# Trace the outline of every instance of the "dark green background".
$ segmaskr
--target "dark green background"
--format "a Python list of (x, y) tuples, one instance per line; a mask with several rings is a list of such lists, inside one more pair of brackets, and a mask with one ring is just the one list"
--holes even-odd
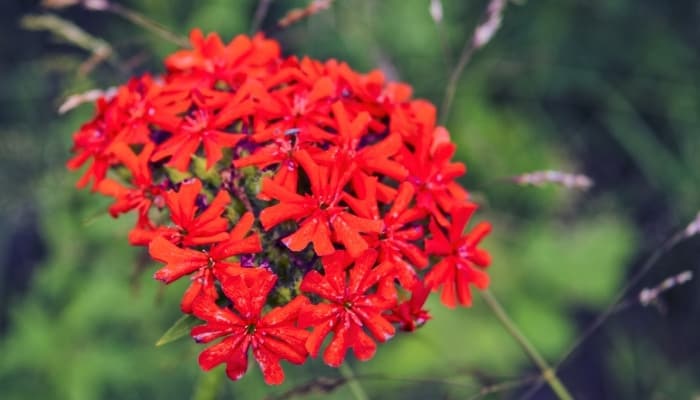
[[(700, 3), (688, 0), (531, 0), (508, 6), (501, 30), (487, 47), (476, 54), (461, 78), (448, 126), (470, 171), (463, 183), (483, 206), (478, 218), (492, 220), (495, 229), (484, 245), (493, 253), (492, 290), (547, 359), (555, 362), (662, 241), (692, 220), (700, 205)], [(113, 15), (74, 8), (54, 11), (114, 46), (122, 69), (104, 63), (86, 76), (76, 72), (89, 54), (44, 32), (22, 31), (18, 21), (23, 14), (44, 12), (34, 1), (0, 1), (0, 381), (1, 399), (190, 399), (202, 377), (195, 360), (201, 347), (185, 340), (158, 349), (152, 344), (177, 317), (182, 284), (164, 288), (150, 277), (154, 267), (141, 250), (128, 247), (126, 236), (132, 219), (112, 220), (104, 211), (110, 201), (72, 188), (78, 175), (65, 172), (72, 132), (93, 113), (88, 105), (60, 117), (55, 110), (67, 94), (121, 84), (133, 73), (162, 71), (161, 59), (177, 47)], [(440, 104), (449, 72), (487, 2), (444, 0), (446, 58), (425, 0), (358, 1), (337, 0), (332, 8), (284, 31), (274, 29), (275, 20), (306, 1), (275, 1), (262, 27), (283, 44), (284, 53), (345, 60), (362, 72), (379, 66), (415, 88), (415, 95)], [(700, 284), (695, 280), (662, 296), (663, 310), (635, 305), (617, 314), (560, 369), (562, 380), (579, 399), (693, 399), (700, 395)], [(374, 359), (366, 363), (351, 362), (370, 398), (468, 398), (485, 385), (527, 376), (537, 371), (478, 298), (471, 309), (446, 310), (433, 298), (429, 305), (435, 319), (415, 334), (401, 335), (381, 347)], [(124, 4), (184, 35), (193, 27), (219, 32), (226, 39), (250, 29), (255, 1), (133, 0)], [(240, 382), (226, 383), (217, 398), (257, 398), (281, 392), (319, 376), (336, 377), (338, 373), (314, 360), (301, 367), (285, 366), (289, 378), (282, 387), (266, 388), (256, 367)], [(556, 187), (534, 188), (512, 186), (502, 178), (543, 168), (583, 172), (595, 179), (595, 188), (584, 193)], [(626, 298), (682, 270), (698, 271), (700, 239), (692, 238), (668, 253)], [(519, 398), (522, 389), (493, 394), (490, 398)], [(340, 400), (352, 396), (345, 385), (331, 394)], [(553, 398), (545, 387), (534, 398)], [(325, 398), (329, 394), (315, 393), (307, 398)]]

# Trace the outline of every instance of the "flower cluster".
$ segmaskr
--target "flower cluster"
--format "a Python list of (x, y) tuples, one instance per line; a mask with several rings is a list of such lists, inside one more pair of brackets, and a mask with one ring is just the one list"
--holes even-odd
[(332, 367), (341, 365), (349, 348), (360, 361), (373, 358), (377, 343), (390, 339), (397, 329), (412, 331), (431, 318), (423, 306), (430, 291), (441, 291), (441, 301), (448, 307), (471, 304), (470, 285), (487, 288), (489, 255), (477, 247), (491, 226), (481, 222), (465, 235), (464, 230), (476, 207), (456, 180), (465, 173), (465, 165), (451, 161), (456, 149), (445, 129), (436, 125), (435, 107), (426, 101), (411, 99), (411, 87), (400, 83), (387, 83), (379, 70), (363, 75), (334, 60), (321, 62), (307, 58), (282, 57), (278, 43), (261, 36), (238, 36), (225, 45), (217, 35), (193, 31), (191, 35), (192, 49), (181, 50), (166, 58), (166, 74), (156, 77), (146, 75), (132, 79), (111, 97), (98, 100), (96, 116), (76, 133), (70, 169), (86, 168), (77, 184), (114, 198), (109, 210), (112, 216), (135, 211), (136, 222), (127, 239), (135, 246), (146, 246), (152, 258), (162, 264), (153, 277), (167, 284), (186, 278), (190, 283), (181, 300), (181, 310), (204, 322), (190, 333), (198, 343), (218, 342), (202, 352), (198, 362), (205, 371), (224, 362), (229, 378), (238, 380), (247, 370), (250, 348), (268, 384), (279, 384), (285, 379), (280, 360), (300, 364), (323, 351), (323, 361)]

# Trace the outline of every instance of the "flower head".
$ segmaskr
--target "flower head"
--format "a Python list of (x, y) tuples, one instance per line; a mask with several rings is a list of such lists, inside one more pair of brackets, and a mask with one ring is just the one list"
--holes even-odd
[(476, 208), (457, 180), (467, 171), (465, 165), (453, 160), (456, 149), (446, 129), (436, 124), (436, 108), (427, 101), (412, 99), (410, 85), (388, 82), (380, 70), (360, 74), (341, 61), (282, 56), (278, 43), (259, 34), (251, 38), (241, 34), (226, 44), (218, 35), (193, 30), (190, 36), (191, 48), (177, 51), (165, 59), (166, 72), (160, 76), (143, 75), (133, 78), (97, 102), (96, 116), (75, 132), (69, 169), (86, 168), (77, 184), (115, 199), (108, 209), (113, 218), (132, 211), (138, 216), (127, 236), (132, 246), (147, 246), (151, 258), (159, 263), (152, 276), (166, 285), (185, 278), (190, 281), (180, 300), (181, 311), (204, 321), (190, 332), (199, 343), (213, 343), (199, 355), (199, 364), (205, 371), (224, 363), (230, 379), (239, 379), (246, 371), (251, 351), (269, 384), (279, 384), (284, 378), (280, 360), (298, 364), (322, 351), (326, 365), (340, 366), (350, 348), (359, 360), (370, 360), (380, 343), (387, 341), (398, 330), (411, 332), (431, 319), (424, 305), (430, 292), (440, 290), (444, 305), (471, 304), (470, 284), (484, 289), (490, 280), (484, 269), (491, 259), (478, 245), (491, 226), (483, 222), (464, 235), (463, 230)]

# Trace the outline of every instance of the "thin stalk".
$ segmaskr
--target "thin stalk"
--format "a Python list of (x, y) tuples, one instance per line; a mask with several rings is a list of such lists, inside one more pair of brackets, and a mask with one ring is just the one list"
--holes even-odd
[[(630, 303), (621, 303), (624, 298), (629, 291), (640, 282), (643, 277), (650, 271), (663, 256), (682, 241), (694, 236), (700, 232), (700, 212), (696, 217), (685, 229), (675, 233), (660, 245), (646, 260), (641, 267), (623, 287), (608, 306), (569, 348), (554, 366), (554, 371), (559, 370), (564, 362), (612, 316), (622, 308), (626, 307)], [(521, 400), (526, 400), (532, 397), (542, 386), (541, 382), (537, 384), (522, 397)]]
[(258, 5), (255, 12), (253, 21), (251, 25), (250, 32), (251, 36), (259, 31), (273, 1), (274, 0), (259, 0)]
[(484, 299), (489, 307), (507, 331), (516, 341), (542, 372), (542, 377), (548, 384), (560, 400), (573, 400), (572, 396), (563, 384), (558, 378), (554, 370), (509, 317), (501, 305), (489, 290), (485, 290), (481, 292)]
[(576, 349), (596, 331), (617, 309), (617, 307), (629, 290), (640, 282), (641, 278), (656, 264), (658, 260), (672, 248), (685, 238), (684, 232), (679, 232), (670, 238), (659, 247), (655, 251), (646, 261), (637, 273), (629, 280), (610, 304), (572, 345), (564, 354), (555, 366), (557, 368), (574, 353)]
[(165, 40), (184, 48), (189, 48), (190, 46), (189, 41), (185, 38), (174, 33), (162, 25), (134, 11), (119, 4), (114, 3), (110, 3), (108, 7), (104, 10), (111, 12), (120, 16), (134, 24), (152, 32), (159, 36)]
[(356, 400), (370, 400), (367, 394), (357, 379), (352, 368), (350, 367), (349, 363), (345, 362), (339, 367), (339, 371), (346, 380), (353, 395)]
[(440, 124), (446, 124), (452, 104), (462, 72), (471, 59), (474, 53), (488, 43), (500, 27), (504, 11), (508, 3), (507, 0), (490, 0), (487, 6), (481, 21), (474, 31), (471, 37), (466, 41), (461, 54), (455, 67), (449, 78), (441, 108)]
[(225, 374), (221, 371), (217, 369), (208, 373), (204, 372), (201, 372), (197, 380), (194, 392), (192, 396), (192, 400), (215, 400), (217, 397), (225, 381)]

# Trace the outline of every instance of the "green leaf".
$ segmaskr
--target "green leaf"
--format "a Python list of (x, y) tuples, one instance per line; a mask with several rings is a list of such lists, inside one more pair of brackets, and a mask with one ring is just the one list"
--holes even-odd
[(201, 323), (201, 321), (195, 317), (191, 315), (184, 315), (176, 321), (161, 337), (155, 344), (157, 346), (161, 346), (179, 339), (184, 336), (188, 335), (191, 329), (195, 326)]
[(164, 169), (168, 177), (172, 182), (177, 183), (189, 178), (193, 176), (190, 173), (186, 172), (182, 172), (174, 168), (166, 166), (164, 166)]
[(192, 169), (195, 176), (199, 178), (203, 181), (210, 183), (214, 186), (219, 186), (221, 183), (221, 178), (214, 165), (212, 168), (207, 169), (207, 159), (193, 154), (192, 159)]

